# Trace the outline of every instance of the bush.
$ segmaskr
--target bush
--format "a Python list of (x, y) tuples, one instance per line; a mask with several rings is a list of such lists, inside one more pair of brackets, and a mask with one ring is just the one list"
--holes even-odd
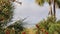
[[(48, 34), (54, 34), (54, 32), (57, 32), (59, 34), (60, 33), (59, 29), (60, 31), (60, 20), (56, 21), (56, 18), (51, 17), (47, 17), (49, 18), (43, 20), (38, 23), (39, 27), (38, 29), (44, 33), (45, 31), (45, 33), (48, 32)], [(43, 32), (42, 30), (43, 28)]]

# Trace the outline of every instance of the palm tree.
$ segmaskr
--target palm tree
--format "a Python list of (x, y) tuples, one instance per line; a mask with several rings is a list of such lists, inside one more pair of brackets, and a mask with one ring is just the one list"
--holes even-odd
[[(45, 1), (47, 1), (48, 2), (50, 7), (50, 11), (49, 12), (52, 17), (52, 14), (55, 18), (56, 16), (56, 7), (57, 5), (59, 9), (60, 7), (60, 0), (40, 0), (36, 0), (36, 3), (40, 5), (43, 5)], [(53, 7), (50, 5), (53, 4)]]

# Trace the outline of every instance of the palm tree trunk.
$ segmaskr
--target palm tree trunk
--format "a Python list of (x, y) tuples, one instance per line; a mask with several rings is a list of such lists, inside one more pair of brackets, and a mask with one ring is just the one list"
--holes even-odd
[(54, 15), (53, 19), (54, 17), (54, 21), (56, 21), (56, 9), (55, 4), (55, 0), (53, 0), (53, 17)]
[(50, 11), (49, 9), (49, 15), (52, 16), (53, 15), (52, 10), (52, 4), (51, 6), (52, 1), (50, 0), (49, 1), (49, 7)]
[(53, 15), (52, 12), (52, 6), (50, 4), (49, 7), (50, 11), (49, 9), (49, 15), (52, 16)]
[(54, 17), (56, 17), (56, 11), (55, 4), (55, 0), (53, 0), (53, 7)]

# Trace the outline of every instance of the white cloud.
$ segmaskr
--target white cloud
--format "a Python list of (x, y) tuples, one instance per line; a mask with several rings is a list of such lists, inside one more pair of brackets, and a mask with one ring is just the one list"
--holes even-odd
[[(22, 18), (29, 16), (29, 18), (27, 20), (29, 25), (30, 24), (35, 24), (43, 18), (47, 16), (48, 12), (48, 10), (47, 6), (43, 7), (41, 7), (34, 3), (33, 1), (31, 2), (28, 0), (29, 1), (25, 0), (20, 1), (23, 3), (23, 4), (19, 6), (20, 5), (15, 4), (17, 5), (15, 10), (14, 13), (15, 14), (14, 17), (18, 19), (20, 19), (17, 17), (24, 17)], [(46, 12), (45, 13), (45, 11), (46, 11)]]
[[(22, 2), (22, 5), (19, 5), (15, 3), (16, 7), (15, 5), (16, 8), (14, 12), (15, 15), (13, 16), (18, 19), (20, 19), (17, 17), (23, 18), (29, 16), (29, 18), (27, 20), (29, 24), (35, 24), (43, 18), (46, 18), (48, 15), (48, 10), (49, 12), (48, 8), (48, 4), (46, 2), (43, 7), (41, 7), (34, 2), (36, 0), (18, 0)], [(60, 14), (59, 13), (59, 15), (60, 15)]]

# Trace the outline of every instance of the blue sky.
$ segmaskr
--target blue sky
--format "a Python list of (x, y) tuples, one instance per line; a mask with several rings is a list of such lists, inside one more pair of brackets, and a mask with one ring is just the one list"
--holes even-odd
[[(48, 16), (49, 6), (46, 2), (43, 7), (40, 6), (35, 3), (35, 0), (16, 0), (22, 2), (22, 5), (20, 5), (16, 3), (14, 3), (15, 7), (14, 14), (14, 20), (22, 19), (28, 16), (29, 16), (25, 21), (25, 22), (29, 23), (24, 25), (26, 28), (26, 26), (29, 27), (30, 25), (30, 27), (35, 25), (36, 24), (41, 20), (47, 17)], [(57, 11), (57, 16), (58, 20), (60, 16), (59, 10), (60, 11), (58, 8)]]

